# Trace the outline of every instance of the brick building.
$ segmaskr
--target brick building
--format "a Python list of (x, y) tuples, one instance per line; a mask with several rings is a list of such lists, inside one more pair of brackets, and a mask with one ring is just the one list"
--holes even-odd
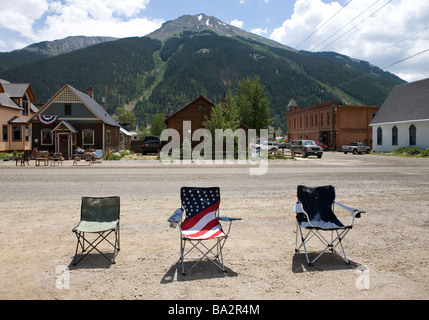
[(368, 145), (372, 145), (372, 130), (369, 125), (381, 106), (347, 105), (343, 105), (338, 101), (334, 100), (303, 108), (299, 108), (296, 103), (290, 103), (288, 107), (287, 118), (287, 133), (288, 141), (299, 139), (308, 139), (322, 142), (330, 147), (331, 149), (340, 150), (342, 145), (350, 144), (352, 142), (359, 141)]

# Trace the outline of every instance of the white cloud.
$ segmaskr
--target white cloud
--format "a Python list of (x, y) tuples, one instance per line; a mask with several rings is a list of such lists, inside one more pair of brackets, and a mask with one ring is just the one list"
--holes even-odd
[(267, 28), (261, 29), (263, 28), (254, 28), (256, 29), (252, 29), (251, 32), (261, 36), (263, 36), (268, 33), (268, 29)]
[(164, 21), (160, 19), (151, 19), (141, 16), (150, 0), (66, 0), (62, 1), (54, 0), (0, 0), (1, 7), (7, 8), (0, 16), (0, 35), (3, 39), (0, 43), (0, 51), (8, 45), (8, 49), (22, 48), (26, 40), (27, 44), (47, 40), (53, 40), (76, 35), (125, 37), (132, 36), (143, 36), (159, 28)]
[(14, 32), (22, 34), (30, 33), (32, 25), (37, 19), (41, 18), (44, 13), (49, 9), (49, 5), (47, 0), (23, 0), (19, 1), (13, 0), (1, 0), (0, 3), (1, 10), (0, 19), (0, 27), (6, 28)]
[[(407, 40), (379, 54), (379, 52), (421, 30), (428, 26), (429, 16), (429, 2), (425, 0), (414, 0), (411, 6), (408, 0), (396, 0), (383, 7), (388, 1), (380, 1), (370, 8), (376, 2), (372, 0), (361, 0), (352, 2), (330, 21), (325, 23), (341, 9), (341, 5), (337, 2), (325, 3), (321, 0), (297, 0), (295, 6), (293, 15), (271, 34), (270, 38), (279, 42), (301, 50), (322, 51), (335, 51), (358, 59), (367, 60), (380, 67), (385, 67), (400, 60), (411, 56), (429, 48), (429, 30)], [(399, 72), (399, 64), (388, 68), (388, 70), (397, 74), (409, 81), (429, 77), (429, 66), (422, 69), (422, 63), (428, 59), (429, 52), (400, 64), (402, 70), (408, 70)], [(317, 30), (306, 42), (302, 42)]]
[(237, 19), (233, 19), (235, 20), (232, 20), (229, 24), (239, 28), (243, 28), (244, 22)]

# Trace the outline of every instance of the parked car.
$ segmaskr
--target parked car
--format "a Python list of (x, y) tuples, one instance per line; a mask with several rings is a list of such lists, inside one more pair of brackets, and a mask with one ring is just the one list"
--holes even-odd
[(310, 155), (315, 155), (319, 158), (322, 158), (323, 152), (322, 148), (316, 144), (316, 142), (312, 140), (293, 140), (291, 143), (290, 148), (293, 156), (295, 156), (295, 154), (301, 154), (303, 158), (305, 158)]
[(327, 151), (329, 150), (329, 146), (321, 142), (317, 142), (315, 143), (323, 149), (323, 151)]
[(159, 153), (159, 152), (161, 148), (161, 142), (159, 137), (157, 136), (146, 136), (143, 141), (142, 144), (142, 154), (144, 155), (148, 153)]
[(257, 147), (258, 150), (273, 151), (277, 151), (278, 149), (278, 142), (274, 141), (260, 141)]
[(352, 152), (354, 154), (358, 154), (365, 153), (369, 154), (370, 152), (370, 147), (365, 145), (361, 142), (352, 142), (350, 145), (342, 146), (342, 150), (346, 155), (348, 152)]
[(279, 148), (288, 149), (290, 148), (290, 143), (286, 142), (279, 142), (278, 146)]

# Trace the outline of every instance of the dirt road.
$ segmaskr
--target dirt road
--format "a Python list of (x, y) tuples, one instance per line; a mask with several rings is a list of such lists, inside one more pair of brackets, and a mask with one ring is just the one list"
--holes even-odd
[[(325, 153), (323, 159), (270, 160), (268, 172), (261, 176), (251, 176), (247, 165), (165, 165), (155, 161), (115, 161), (89, 166), (74, 166), (67, 160), (62, 167), (16, 167), (14, 162), (0, 162), (0, 194), (2, 198), (0, 228), (0, 299), (254, 299), (268, 300), (301, 299), (429, 299), (429, 159), (422, 159), (367, 155), (345, 155), (341, 153)], [(221, 215), (244, 218), (233, 224), (231, 234), (224, 248), (225, 274), (208, 262), (202, 263), (184, 277), (179, 270), (179, 231), (168, 226), (167, 219), (180, 205), (179, 191), (181, 186), (219, 186), (221, 191)], [(292, 210), (296, 197), (296, 187), (300, 184), (314, 186), (331, 184), (336, 187), (337, 201), (368, 211), (345, 238), (345, 248), (352, 265), (347, 265), (335, 255), (325, 253), (313, 267), (306, 266), (304, 254), (295, 254), (295, 218)], [(72, 229), (79, 222), (81, 197), (119, 195), (121, 199), (121, 249), (115, 265), (109, 265), (99, 254), (91, 254), (76, 267), (71, 266), (76, 242)], [(349, 216), (340, 216), (344, 222), (349, 222)], [(318, 246), (315, 241), (312, 248), (317, 252)]]

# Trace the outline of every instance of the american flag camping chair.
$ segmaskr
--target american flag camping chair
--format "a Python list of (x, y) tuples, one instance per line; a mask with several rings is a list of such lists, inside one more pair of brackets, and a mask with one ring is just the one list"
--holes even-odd
[[(238, 218), (225, 218), (219, 217), (220, 191), (219, 187), (209, 188), (181, 187), (181, 198), (182, 208), (178, 209), (168, 220), (170, 222), (170, 226), (175, 227), (180, 223), (181, 241), (180, 251), (182, 268), (182, 274), (185, 274), (195, 267), (202, 259), (207, 258), (223, 271), (225, 271), (223, 260), (222, 250), (231, 228), (232, 221), (242, 220)], [(198, 250), (201, 256), (189, 269), (185, 271), (185, 267), (184, 258), (194, 249)], [(230, 222), (228, 232), (225, 233), (219, 221)], [(206, 240), (210, 240), (215, 243), (211, 247), (207, 245)], [(190, 249), (185, 252), (186, 242), (190, 243)]]

